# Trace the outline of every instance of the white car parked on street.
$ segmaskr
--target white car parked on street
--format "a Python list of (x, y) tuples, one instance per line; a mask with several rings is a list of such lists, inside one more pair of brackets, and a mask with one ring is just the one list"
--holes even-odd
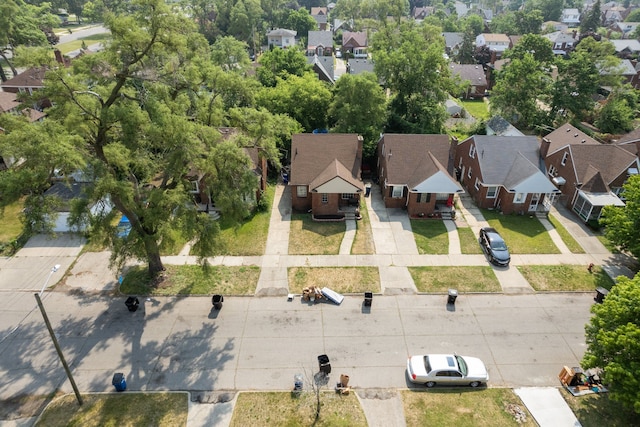
[(486, 384), (489, 379), (488, 372), (483, 362), (477, 358), (452, 354), (430, 354), (424, 355), (410, 356), (407, 362), (407, 371), (410, 381), (414, 383), (423, 384), (431, 388), (437, 384), (446, 385), (468, 385), (475, 388), (482, 384)]

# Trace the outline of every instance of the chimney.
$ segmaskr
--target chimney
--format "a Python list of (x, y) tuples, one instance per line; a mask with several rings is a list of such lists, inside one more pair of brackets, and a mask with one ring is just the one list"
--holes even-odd
[(542, 140), (540, 148), (540, 155), (542, 159), (545, 159), (548, 153), (549, 147), (550, 147), (550, 143), (551, 141), (545, 137)]
[(61, 52), (59, 49), (55, 49), (54, 52), (55, 57), (56, 61), (57, 62), (64, 65), (65, 63)]

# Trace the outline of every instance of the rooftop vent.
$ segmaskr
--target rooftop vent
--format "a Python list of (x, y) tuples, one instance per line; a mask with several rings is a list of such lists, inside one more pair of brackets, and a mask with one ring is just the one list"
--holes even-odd
[(585, 139), (582, 139), (581, 142), (582, 143), (584, 144), (586, 141)]
[(574, 137), (578, 137), (579, 136), (577, 132), (576, 134), (575, 132)]

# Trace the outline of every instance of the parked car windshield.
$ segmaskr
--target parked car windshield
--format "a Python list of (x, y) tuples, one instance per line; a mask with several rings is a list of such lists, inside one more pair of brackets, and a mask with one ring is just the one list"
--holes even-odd
[(506, 243), (505, 245), (504, 241), (498, 240), (492, 240), (491, 243), (491, 248), (495, 250), (507, 250)]
[(457, 360), (460, 372), (466, 377), (468, 373), (468, 369), (466, 364), (464, 360), (461, 356), (457, 356), (456, 354), (456, 360)]

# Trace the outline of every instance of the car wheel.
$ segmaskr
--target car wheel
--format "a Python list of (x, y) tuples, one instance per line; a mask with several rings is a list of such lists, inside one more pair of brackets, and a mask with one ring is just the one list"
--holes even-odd
[(476, 388), (481, 384), (477, 381), (474, 381), (470, 383), (470, 387), (475, 388)]
[(425, 387), (432, 388), (436, 385), (436, 383), (432, 381), (430, 381), (424, 384), (427, 386)]

